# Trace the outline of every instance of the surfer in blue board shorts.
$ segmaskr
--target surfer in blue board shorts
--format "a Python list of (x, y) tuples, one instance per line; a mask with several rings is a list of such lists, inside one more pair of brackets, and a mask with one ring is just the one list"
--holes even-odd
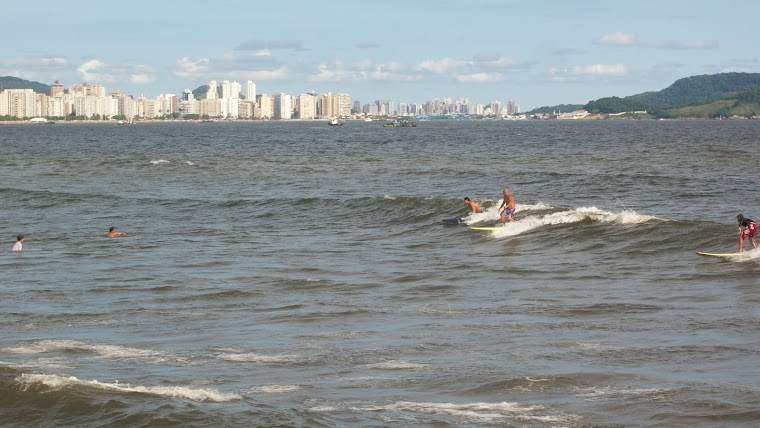
[(469, 197), (465, 197), (464, 200), (465, 205), (467, 205), (472, 213), (482, 213), (482, 209), (476, 202), (472, 201), (471, 201)]
[(513, 196), (509, 194), (508, 188), (504, 188), (503, 192), (504, 198), (502, 202), (499, 207), (500, 216), (503, 225), (505, 225), (507, 220), (511, 222), (517, 221), (513, 217), (515, 210), (515, 202)]
[(739, 232), (740, 236), (738, 253), (743, 253), (743, 241), (748, 238), (750, 243), (755, 249), (758, 248), (757, 244), (754, 237), (757, 227), (756, 223), (752, 220), (743, 216), (743, 214), (740, 214), (736, 217), (739, 224)]

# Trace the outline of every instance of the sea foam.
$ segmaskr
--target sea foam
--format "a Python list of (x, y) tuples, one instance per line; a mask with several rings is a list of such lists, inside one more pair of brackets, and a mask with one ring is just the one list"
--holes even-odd
[(15, 379), (23, 390), (37, 384), (41, 384), (53, 389), (60, 389), (68, 387), (82, 386), (111, 391), (148, 394), (181, 398), (201, 402), (225, 402), (243, 399), (241, 395), (232, 393), (221, 393), (215, 389), (198, 389), (179, 386), (134, 386), (117, 382), (111, 383), (106, 383), (95, 380), (88, 381), (78, 379), (72, 376), (68, 377), (54, 375), (32, 374), (23, 374)]
[(57, 339), (55, 340), (43, 340), (34, 342), (26, 345), (8, 348), (1, 348), (0, 352), (15, 354), (33, 355), (37, 354), (57, 352), (70, 352), (94, 354), (102, 358), (107, 358), (133, 360), (139, 360), (145, 362), (156, 364), (168, 363), (178, 363), (183, 364), (187, 362), (184, 358), (165, 352), (147, 349), (142, 349), (113, 345), (91, 345), (81, 341), (65, 339)]
[(281, 394), (294, 392), (298, 391), (302, 389), (302, 387), (297, 385), (265, 385), (263, 386), (255, 387), (248, 390), (248, 394)]
[(505, 225), (503, 229), (493, 232), (495, 237), (503, 237), (516, 236), (546, 226), (577, 223), (588, 220), (603, 223), (610, 223), (628, 225), (645, 223), (654, 220), (660, 220), (655, 216), (639, 214), (634, 211), (627, 210), (617, 213), (601, 210), (595, 207), (581, 207), (573, 209), (551, 213), (541, 216), (529, 216), (521, 218), (515, 222), (510, 222)]
[(262, 355), (251, 352), (232, 349), (219, 349), (220, 353), (216, 355), (216, 358), (227, 361), (236, 362), (272, 363), (277, 363), (292, 362), (296, 361), (297, 356), (291, 355)]
[(378, 363), (370, 364), (366, 367), (373, 369), (386, 370), (401, 370), (420, 369), (428, 367), (428, 364), (414, 363), (401, 360), (389, 360)]
[(505, 419), (510, 420), (528, 421), (563, 424), (579, 418), (575, 415), (561, 414), (547, 414), (546, 407), (541, 405), (523, 404), (511, 402), (489, 403), (482, 402), (468, 403), (420, 402), (399, 401), (388, 405), (372, 405), (358, 406), (352, 402), (349, 409), (342, 409), (343, 406), (327, 406), (323, 405), (311, 408), (312, 411), (328, 412), (349, 410), (358, 411), (368, 411), (377, 412), (382, 411), (406, 414), (416, 414), (447, 415), (463, 421), (492, 424), (502, 424)]

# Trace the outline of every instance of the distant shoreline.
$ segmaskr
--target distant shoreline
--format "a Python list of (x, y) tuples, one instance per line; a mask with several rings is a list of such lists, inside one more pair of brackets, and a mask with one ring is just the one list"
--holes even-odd
[[(116, 121), (76, 120), (62, 121), (50, 120), (46, 122), (33, 122), (29, 120), (19, 121), (0, 121), (0, 126), (11, 125), (46, 125), (55, 124), (59, 125), (78, 124), (113, 125), (121, 126), (127, 125), (182, 123), (192, 124), (205, 123), (313, 123), (328, 122), (324, 119), (287, 119), (283, 120), (277, 119), (266, 120), (256, 119), (239, 119), (229, 120), (219, 119), (217, 120), (140, 120), (132, 123), (117, 123)], [(675, 118), (634, 118), (606, 117), (602, 115), (590, 115), (586, 117), (574, 119), (525, 119), (517, 122), (542, 122), (551, 121), (566, 122), (589, 121), (702, 121), (738, 120), (743, 121), (750, 121), (760, 119), (755, 117), (748, 118), (746, 117), (708, 118), (691, 117)], [(490, 119), (454, 119), (437, 118), (421, 120), (425, 122), (459, 121), (478, 122), (514, 122), (514, 120)], [(363, 119), (343, 119), (342, 122), (369, 122)], [(374, 119), (370, 122), (386, 123), (395, 119)]]

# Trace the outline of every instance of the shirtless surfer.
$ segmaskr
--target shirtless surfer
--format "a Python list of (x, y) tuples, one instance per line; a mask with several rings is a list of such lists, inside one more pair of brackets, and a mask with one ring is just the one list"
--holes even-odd
[(505, 225), (507, 220), (511, 222), (517, 221), (512, 217), (515, 211), (515, 202), (513, 196), (509, 194), (508, 188), (504, 188), (503, 192), (504, 198), (502, 202), (499, 207), (500, 216), (503, 225)]
[(739, 224), (739, 232), (740, 236), (739, 241), (739, 246), (738, 253), (743, 253), (743, 241), (748, 238), (750, 243), (755, 249), (758, 248), (757, 244), (755, 240), (755, 232), (757, 227), (756, 223), (752, 220), (748, 218), (743, 217), (743, 214), (740, 214), (736, 217)]
[(472, 201), (471, 201), (469, 197), (465, 197), (464, 200), (465, 205), (467, 205), (472, 213), (482, 213), (482, 209), (476, 202)]
[(115, 232), (115, 228), (113, 227), (111, 227), (106, 237), (111, 238), (126, 236), (127, 236), (127, 234), (123, 232)]

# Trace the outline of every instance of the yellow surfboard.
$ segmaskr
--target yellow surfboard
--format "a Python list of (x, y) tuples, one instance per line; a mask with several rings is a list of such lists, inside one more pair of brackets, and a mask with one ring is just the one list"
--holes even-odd
[(474, 227), (473, 226), (469, 227), (471, 230), (482, 231), (498, 231), (503, 229), (503, 227)]

